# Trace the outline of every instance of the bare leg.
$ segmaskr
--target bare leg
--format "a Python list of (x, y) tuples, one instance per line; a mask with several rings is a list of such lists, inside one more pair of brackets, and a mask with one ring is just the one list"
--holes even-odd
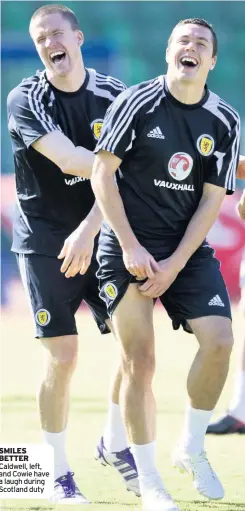
[(216, 316), (209, 316), (188, 321), (199, 343), (199, 349), (190, 370), (187, 381), (187, 387), (189, 398), (189, 405), (186, 411), (181, 443), (188, 452), (193, 454), (202, 452), (204, 447), (204, 440), (206, 431), (215, 406), (223, 388), (228, 372), (230, 355), (233, 343), (233, 339), (230, 319)]
[[(243, 423), (243, 431), (240, 432), (245, 432), (245, 339), (244, 339), (242, 351), (239, 358), (239, 362), (236, 373), (235, 378), (235, 382), (234, 386), (233, 393), (229, 409), (229, 414), (233, 417), (239, 421)], [(238, 426), (239, 429), (239, 425)]]
[[(208, 426), (207, 433), (216, 434), (227, 434), (236, 433), (245, 434), (245, 339), (244, 337), (242, 352), (240, 353), (236, 371), (232, 397), (228, 411), (221, 417), (217, 420), (213, 422)], [(242, 293), (240, 305), (241, 311), (244, 315), (245, 311), (245, 296), (244, 277), (241, 270), (241, 289)]]
[(113, 376), (108, 406), (108, 410), (106, 423), (103, 435), (103, 443), (105, 448), (108, 452), (113, 453), (124, 451), (128, 447), (128, 443), (125, 425), (123, 419), (119, 402), (119, 398), (122, 380), (121, 362), (119, 362), (117, 366), (115, 374)]
[[(112, 402), (119, 405), (119, 398), (121, 385), (122, 381), (122, 377), (121, 362), (119, 361), (114, 375), (113, 376), (111, 389), (110, 394), (111, 403)], [(115, 332), (112, 324), (110, 320), (108, 319), (107, 318), (106, 323), (106, 324), (113, 334), (115, 339)]]
[(53, 446), (54, 450), (55, 466), (55, 479), (66, 473), (69, 469), (65, 452), (65, 432), (67, 424), (69, 404), (70, 383), (76, 364), (77, 359), (78, 341), (77, 336), (72, 335), (41, 339), (42, 343), (46, 349), (46, 360), (44, 377), (40, 387), (38, 398), (39, 410), (41, 424), (46, 441)]
[[(112, 382), (109, 395), (108, 411), (107, 416), (106, 423), (102, 439), (101, 440), (101, 446), (96, 446), (103, 449), (103, 445), (108, 453), (113, 453), (122, 451), (127, 448), (127, 438), (125, 426), (123, 420), (119, 403), (119, 399), (120, 391), (122, 380), (121, 361), (119, 360), (112, 378)], [(115, 333), (110, 319), (106, 320), (107, 325), (115, 337)]]
[(155, 400), (152, 390), (152, 383), (155, 367), (155, 355), (153, 321), (153, 301), (141, 295), (136, 284), (131, 284), (113, 314), (112, 320), (116, 336), (121, 345), (122, 382), (120, 396), (120, 401), (131, 449), (138, 471), (139, 484), (143, 502), (143, 509), (151, 510), (156, 509), (167, 509), (173, 511), (178, 511), (178, 509), (165, 489), (160, 475), (157, 470), (155, 462), (156, 414)]
[(233, 344), (233, 338), (230, 319), (216, 316), (211, 316), (188, 321), (198, 341), (200, 346), (189, 373), (187, 381), (187, 388), (190, 399), (191, 407), (203, 410), (213, 410), (220, 396), (228, 374), (230, 356)]
[(132, 283), (113, 314), (113, 324), (117, 339), (121, 341), (122, 368), (123, 378), (121, 392), (121, 398), (122, 412), (124, 417), (130, 443), (143, 444), (151, 442), (155, 439), (155, 402), (151, 387), (155, 364), (154, 357), (154, 338), (152, 314), (153, 307), (151, 300), (141, 296), (136, 285)]
[(200, 346), (189, 373), (187, 383), (187, 387), (190, 403), (186, 410), (184, 425), (181, 438), (180, 443), (175, 452), (173, 462), (175, 466), (192, 474), (193, 480), (193, 484), (200, 494), (212, 499), (221, 499), (224, 495), (224, 490), (216, 474), (211, 468), (204, 451), (204, 438), (213, 409), (216, 404), (224, 385), (228, 372), (230, 355), (233, 343), (233, 339), (230, 319), (216, 316), (204, 317), (188, 321), (198, 341)]

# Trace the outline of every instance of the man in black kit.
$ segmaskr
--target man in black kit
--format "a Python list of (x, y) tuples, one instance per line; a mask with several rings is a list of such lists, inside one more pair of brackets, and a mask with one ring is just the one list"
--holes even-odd
[[(117, 338), (121, 340), (123, 377), (121, 395), (122, 411), (138, 472), (144, 511), (176, 511), (178, 507), (167, 492), (155, 464), (155, 404), (152, 388), (154, 364), (153, 300), (159, 297), (172, 321), (174, 330), (181, 325), (188, 332), (194, 332), (200, 347), (189, 372), (187, 383), (189, 402), (186, 412), (184, 426), (173, 460), (175, 466), (192, 474), (194, 486), (199, 493), (211, 499), (221, 499), (224, 495), (223, 487), (208, 461), (204, 449), (204, 437), (212, 413), (226, 380), (233, 341), (229, 297), (213, 250), (205, 239), (218, 214), (225, 194), (232, 194), (235, 188), (235, 177), (239, 151), (239, 116), (233, 108), (208, 89), (205, 84), (209, 71), (214, 69), (217, 57), (217, 39), (212, 27), (204, 19), (185, 19), (177, 24), (169, 39), (166, 55), (168, 66), (167, 74), (132, 87), (118, 96), (107, 114), (96, 150), (97, 154), (93, 168), (92, 184), (98, 204), (107, 222), (102, 228), (98, 252), (101, 295), (107, 304)], [(116, 184), (114, 177), (119, 167)]]
[[(17, 202), (12, 249), (17, 255), (21, 276), (30, 301), (36, 328), (36, 337), (40, 339), (48, 354), (45, 375), (39, 392), (39, 407), (41, 424), (46, 442), (54, 447), (55, 475), (54, 503), (88, 503), (74, 482), (73, 473), (66, 459), (65, 438), (69, 401), (70, 380), (76, 365), (78, 340), (74, 315), (83, 299), (87, 303), (101, 332), (109, 333), (107, 309), (98, 294), (97, 265), (95, 255), (97, 248), (94, 238), (100, 230), (102, 216), (94, 201), (90, 180), (95, 148), (106, 110), (118, 94), (127, 88), (119, 80), (84, 67), (81, 51), (83, 36), (74, 13), (66, 7), (53, 4), (43, 6), (34, 13), (30, 22), (30, 34), (45, 68), (31, 77), (22, 81), (8, 96), (8, 123), (12, 144), (15, 164), (17, 195)], [(109, 413), (107, 443), (104, 438), (103, 451), (99, 451), (97, 457), (107, 456), (106, 461), (110, 464), (119, 463), (119, 470), (128, 489), (139, 493), (137, 473), (132, 455), (127, 447), (127, 441), (118, 403), (118, 396), (121, 378), (120, 369), (115, 376)], [(111, 434), (114, 447), (110, 447)], [(129, 470), (131, 478), (127, 478)]]

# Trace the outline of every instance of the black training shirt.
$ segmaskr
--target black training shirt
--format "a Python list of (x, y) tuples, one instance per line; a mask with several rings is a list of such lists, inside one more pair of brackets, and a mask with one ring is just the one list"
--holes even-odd
[[(164, 75), (129, 88), (118, 96), (108, 112), (95, 151), (106, 150), (123, 160), (117, 178), (118, 187), (128, 219), (135, 234), (141, 244), (154, 253), (158, 250), (167, 253), (177, 246), (184, 234), (187, 226), (197, 208), (203, 192), (204, 183), (209, 183), (226, 189), (229, 195), (235, 190), (235, 177), (239, 153), (240, 123), (238, 113), (218, 96), (206, 88), (203, 99), (198, 103), (191, 105), (184, 104), (175, 99), (168, 90)], [(113, 232), (105, 225), (102, 231), (101, 244), (105, 250), (114, 250), (118, 246)]]
[(86, 79), (78, 91), (69, 93), (58, 90), (48, 82), (45, 71), (38, 72), (30, 78), (24, 80), (15, 88), (11, 91), (8, 97), (8, 126), (11, 138), (14, 158), (17, 195), (17, 204), (14, 222), (14, 229), (12, 250), (18, 252), (57, 255), (63, 245), (65, 239), (79, 224), (87, 215), (93, 206), (94, 197), (89, 179), (64, 174), (56, 165), (33, 148), (32, 144), (41, 137), (55, 130), (59, 130), (63, 133), (77, 146), (82, 146), (89, 150), (93, 151), (97, 142), (106, 110), (117, 96), (121, 92), (126, 88), (124, 84), (118, 80), (106, 75), (98, 73), (92, 69), (86, 69)]

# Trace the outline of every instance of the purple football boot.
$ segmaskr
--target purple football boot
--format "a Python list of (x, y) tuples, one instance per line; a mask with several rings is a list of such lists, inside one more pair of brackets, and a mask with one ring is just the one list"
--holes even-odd
[(111, 453), (107, 451), (104, 445), (103, 438), (102, 436), (100, 442), (97, 446), (95, 454), (95, 459), (105, 466), (109, 465), (115, 468), (119, 473), (123, 479), (125, 484), (128, 491), (134, 492), (136, 496), (140, 496), (139, 482), (137, 470), (133, 456), (129, 448), (119, 452), (115, 452)]
[(68, 473), (56, 479), (54, 483), (54, 492), (50, 500), (55, 504), (65, 504), (69, 505), (74, 504), (89, 504), (89, 502), (80, 491), (75, 482), (73, 477), (75, 473), (71, 472), (66, 472)]

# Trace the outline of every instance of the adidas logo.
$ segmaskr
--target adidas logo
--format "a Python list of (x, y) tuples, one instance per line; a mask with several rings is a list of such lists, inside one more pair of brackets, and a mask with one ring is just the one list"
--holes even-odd
[(162, 133), (160, 128), (157, 125), (157, 127), (150, 131), (147, 135), (147, 137), (153, 138), (164, 139), (165, 139), (165, 137)]
[(218, 306), (223, 307), (225, 306), (221, 299), (219, 295), (218, 294), (216, 295), (209, 301), (208, 305), (211, 306)]

